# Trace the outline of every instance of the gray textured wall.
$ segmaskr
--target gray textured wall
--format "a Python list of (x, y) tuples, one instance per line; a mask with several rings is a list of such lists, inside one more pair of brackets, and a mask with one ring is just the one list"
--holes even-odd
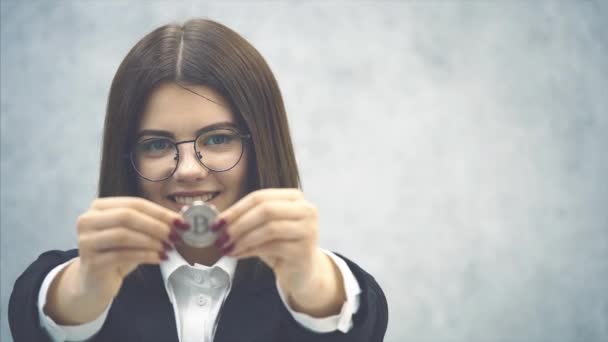
[(8, 300), (14, 279), (44, 250), (75, 247), (75, 220), (95, 196), (104, 106), (113, 74), (129, 48), (143, 35), (163, 23), (200, 15), (219, 20), (241, 33), (260, 50), (274, 70), (284, 94), (306, 193), (321, 210), (322, 245), (350, 256), (375, 275), (388, 296), (390, 313), (387, 341), (608, 341), (608, 168), (608, 30), (607, 2), (573, 1), (556, 2), (524, 1), (421, 1), (370, 3), (243, 3), (159, 2), (45, 1), (1, 1), (1, 285), (2, 341), (10, 341), (7, 319)]

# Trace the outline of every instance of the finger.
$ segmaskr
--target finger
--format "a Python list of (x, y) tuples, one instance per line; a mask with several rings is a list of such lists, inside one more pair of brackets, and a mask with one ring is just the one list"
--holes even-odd
[(218, 215), (216, 222), (223, 220), (228, 223), (234, 222), (239, 217), (253, 207), (269, 200), (291, 200), (293, 201), (303, 199), (303, 194), (299, 189), (293, 188), (282, 188), (278, 189), (274, 188), (272, 189), (262, 189), (250, 193), (238, 201), (233, 205)]
[(300, 242), (281, 240), (273, 240), (243, 251), (238, 254), (231, 252), (227, 255), (238, 258), (263, 257), (279, 258), (282, 259), (289, 258), (290, 255), (295, 255), (298, 259), (300, 252), (297, 252), (301, 249)]
[(105, 197), (103, 198), (99, 198), (94, 201), (93, 200), (92, 209), (97, 210), (104, 210), (116, 208), (130, 208), (148, 215), (168, 224), (172, 224), (176, 220), (181, 220), (182, 218), (180, 214), (159, 205), (146, 199), (138, 197)]
[(244, 251), (255, 248), (271, 241), (296, 241), (305, 239), (310, 235), (302, 221), (283, 220), (281, 221), (274, 221), (264, 224), (249, 232), (238, 239), (229, 239), (224, 245), (234, 245), (231, 254), (237, 255)]
[(87, 249), (94, 250), (97, 252), (101, 252), (113, 249), (146, 249), (153, 250), (158, 252), (163, 251), (169, 246), (166, 242), (156, 239), (148, 235), (122, 227), (117, 227), (104, 230), (96, 231), (80, 235), (79, 242), (80, 249)]
[(102, 211), (90, 211), (80, 216), (78, 222), (78, 230), (80, 234), (89, 232), (95, 230), (102, 230), (113, 227), (126, 227), (132, 230), (140, 232), (159, 240), (170, 241), (169, 237), (173, 229), (168, 223), (159, 220), (146, 214), (131, 208), (125, 207), (109, 208)]
[(139, 265), (140, 264), (159, 264), (162, 260), (162, 252), (148, 250), (134, 249), (120, 249), (116, 250), (111, 250), (96, 254), (95, 256), (89, 259), (88, 263), (99, 270), (116, 268), (117, 266), (133, 264)]
[(248, 211), (244, 213), (234, 221), (226, 226), (225, 231), (230, 237), (236, 240), (260, 226), (273, 221), (301, 220), (314, 214), (312, 206), (309, 202), (302, 200), (295, 201), (277, 200), (268, 200), (261, 203), (253, 207)]

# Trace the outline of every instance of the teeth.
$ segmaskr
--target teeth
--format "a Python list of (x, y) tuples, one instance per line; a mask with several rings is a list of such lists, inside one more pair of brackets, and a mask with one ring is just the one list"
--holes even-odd
[(210, 200), (210, 199), (214, 197), (214, 193), (211, 193), (200, 196), (189, 197), (183, 196), (174, 196), (176, 202), (183, 205), (190, 205), (195, 201), (201, 201), (206, 202)]

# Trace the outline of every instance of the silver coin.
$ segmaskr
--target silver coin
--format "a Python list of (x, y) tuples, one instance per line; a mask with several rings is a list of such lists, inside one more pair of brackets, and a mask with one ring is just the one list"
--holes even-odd
[(193, 247), (202, 248), (207, 247), (214, 243), (217, 238), (217, 234), (210, 229), (210, 225), (214, 222), (218, 213), (214, 206), (205, 203), (201, 201), (194, 201), (190, 207), (183, 208), (181, 212), (186, 222), (190, 223), (190, 229), (186, 231), (182, 234), (182, 238), (185, 243)]

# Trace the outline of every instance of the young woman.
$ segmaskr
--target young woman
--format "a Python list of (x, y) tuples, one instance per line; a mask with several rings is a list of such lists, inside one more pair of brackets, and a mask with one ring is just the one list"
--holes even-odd
[[(215, 21), (196, 19), (182, 25), (165, 25), (148, 34), (132, 48), (117, 71), (110, 90), (105, 124), (98, 199), (77, 219), (78, 250), (45, 252), (16, 281), (10, 301), (9, 318), (14, 341), (249, 341), (383, 341), (389, 315), (384, 294), (374, 279), (352, 261), (318, 247), (318, 217), (314, 205), (308, 202), (299, 188), (299, 178), (283, 102), (276, 80), (260, 53), (238, 34)], [(190, 228), (178, 211), (197, 199), (214, 205), (220, 213), (211, 228), (219, 234), (214, 246), (197, 249), (182, 242), (181, 234)]]

